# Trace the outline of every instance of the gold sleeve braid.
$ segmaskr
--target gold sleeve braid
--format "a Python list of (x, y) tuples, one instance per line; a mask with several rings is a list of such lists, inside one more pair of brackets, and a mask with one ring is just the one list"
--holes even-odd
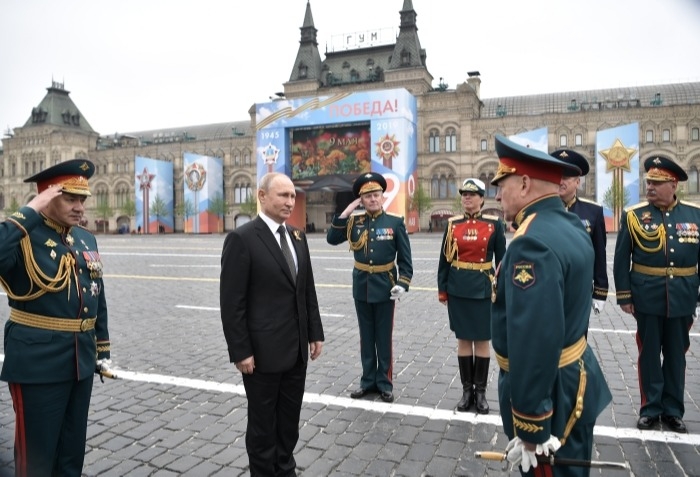
[[(39, 267), (34, 258), (29, 236), (25, 236), (20, 242), (25, 262), (25, 268), (29, 277), (31, 285), (29, 291), (24, 295), (18, 295), (12, 292), (7, 282), (0, 276), (0, 282), (10, 298), (19, 301), (29, 301), (37, 298), (47, 293), (55, 293), (67, 288), (68, 293), (70, 299), (71, 272), (75, 276), (75, 259), (71, 254), (65, 254), (61, 258), (56, 276), (52, 277), (47, 276)], [(75, 277), (76, 287), (78, 286), (78, 280), (76, 275)]]
[[(666, 241), (666, 236), (665, 227), (662, 225), (652, 232), (647, 231), (642, 227), (636, 214), (632, 211), (628, 211), (626, 219), (629, 232), (635, 243), (642, 251), (649, 253), (654, 253), (659, 251), (663, 248), (665, 251)], [(647, 241), (653, 242), (658, 240), (658, 245), (654, 247), (647, 247), (641, 242), (641, 238)]]
[(351, 215), (348, 219), (346, 232), (349, 245), (351, 251), (357, 251), (363, 248), (366, 255), (367, 254), (368, 240), (368, 231), (365, 229), (360, 235), (357, 241), (353, 242), (352, 237), (352, 232), (354, 224), (354, 216)]

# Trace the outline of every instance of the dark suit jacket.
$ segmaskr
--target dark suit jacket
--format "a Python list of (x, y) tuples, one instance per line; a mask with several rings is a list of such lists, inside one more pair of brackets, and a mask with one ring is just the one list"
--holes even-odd
[(254, 355), (256, 371), (270, 373), (284, 372), (292, 368), (300, 355), (305, 364), (308, 360), (308, 343), (324, 340), (308, 246), (306, 236), (299, 230), (287, 225), (287, 230), (295, 248), (298, 264), (297, 279), (295, 284), (276, 238), (262, 219), (259, 217), (228, 234), (225, 240), (222, 255), (220, 285), (220, 303), (223, 328), (231, 362), (237, 362)]

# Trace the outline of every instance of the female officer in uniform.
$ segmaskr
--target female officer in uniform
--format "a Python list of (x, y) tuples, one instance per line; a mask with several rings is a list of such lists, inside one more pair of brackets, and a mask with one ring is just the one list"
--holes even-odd
[(491, 280), (494, 274), (492, 263), (494, 259), (497, 267), (505, 253), (506, 245), (504, 225), (498, 217), (480, 214), (484, 201), (485, 184), (476, 178), (467, 178), (459, 189), (464, 214), (450, 218), (443, 237), (437, 276), (439, 302), (448, 307), (450, 328), (455, 334), (458, 344), (458, 358), (463, 395), (457, 406), (458, 411), (465, 412), (474, 404), (478, 413), (485, 414), (490, 411), (485, 396), (490, 359), (491, 322), (490, 317)]

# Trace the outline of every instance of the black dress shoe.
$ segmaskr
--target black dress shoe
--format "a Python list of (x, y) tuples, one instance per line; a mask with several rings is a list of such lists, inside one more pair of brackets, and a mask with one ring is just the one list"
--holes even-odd
[(653, 428), (658, 421), (658, 417), (642, 416), (638, 419), (637, 427), (641, 430), (649, 430)]
[(382, 401), (389, 403), (393, 402), (394, 401), (394, 397), (391, 391), (384, 391), (380, 393), (380, 397)]
[(354, 399), (359, 399), (371, 393), (371, 391), (367, 389), (361, 388), (359, 388), (354, 391), (351, 392), (350, 397)]
[(675, 432), (682, 433), (687, 433), (687, 429), (686, 426), (681, 418), (676, 416), (668, 416), (664, 415), (661, 419), (666, 426), (671, 430)]

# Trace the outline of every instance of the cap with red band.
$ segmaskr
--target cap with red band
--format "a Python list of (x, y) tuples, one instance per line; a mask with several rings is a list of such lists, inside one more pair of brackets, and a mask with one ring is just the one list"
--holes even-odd
[(52, 166), (24, 180), (24, 182), (36, 182), (39, 193), (54, 185), (60, 185), (63, 192), (77, 195), (88, 196), (92, 195), (89, 189), (88, 179), (95, 173), (95, 166), (91, 161), (84, 159), (73, 159)]
[(499, 167), (490, 184), (496, 185), (500, 180), (509, 175), (526, 175), (532, 178), (559, 184), (563, 175), (576, 176), (581, 175), (581, 170), (575, 165), (566, 163), (544, 152), (521, 145), (498, 134), (495, 138), (496, 151), (499, 158)]

